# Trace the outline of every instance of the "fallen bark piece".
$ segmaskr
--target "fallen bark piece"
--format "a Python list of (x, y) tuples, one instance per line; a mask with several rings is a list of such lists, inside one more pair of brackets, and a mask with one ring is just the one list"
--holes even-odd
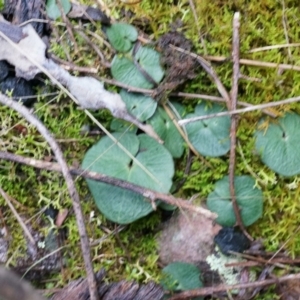
[[(105, 300), (159, 300), (163, 298), (164, 294), (162, 287), (154, 282), (150, 282), (146, 284), (139, 285), (138, 283), (134, 282), (129, 282), (124, 280), (119, 282), (108, 284), (104, 283), (103, 279), (105, 275), (105, 271), (103, 269), (96, 274), (96, 279), (98, 283), (98, 292), (100, 299)], [(72, 282), (62, 290), (54, 295), (50, 300), (90, 300), (89, 296), (87, 283), (86, 279), (80, 279)]]
[[(145, 125), (128, 112), (125, 104), (119, 94), (110, 92), (104, 89), (103, 83), (92, 77), (76, 77), (71, 75), (65, 70), (51, 60), (45, 57), (46, 48), (45, 44), (35, 31), (31, 25), (27, 25), (21, 28), (23, 37), (18, 44), (13, 42), (10, 34), (6, 35), (10, 31), (7, 26), (15, 27), (5, 21), (5, 31), (1, 31), (1, 26), (3, 22), (0, 21), (0, 60), (6, 60), (16, 68), (16, 77), (22, 77), (28, 80), (32, 79), (39, 73), (45, 73), (55, 84), (59, 83), (66, 87), (76, 99), (79, 106), (85, 109), (97, 110), (105, 108), (111, 111), (112, 115), (117, 118), (123, 119), (134, 124), (147, 134), (162, 144), (162, 141), (150, 125)], [(19, 31), (18, 36), (21, 36)]]

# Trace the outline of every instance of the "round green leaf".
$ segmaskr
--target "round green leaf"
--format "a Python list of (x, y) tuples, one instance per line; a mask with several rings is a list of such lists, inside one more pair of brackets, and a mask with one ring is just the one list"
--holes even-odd
[(146, 121), (147, 120), (153, 115), (155, 111), (157, 106), (157, 102), (152, 99), (151, 97), (138, 93), (130, 93), (124, 90), (121, 90), (120, 94), (122, 98), (122, 99), (125, 103), (128, 111), (138, 119), (142, 122)]
[[(237, 203), (240, 209), (241, 217), (244, 225), (248, 226), (254, 223), (258, 219), (262, 216), (263, 206), (263, 196), (262, 191), (255, 187), (255, 180), (249, 176), (236, 176), (234, 179), (234, 185)], [(230, 195), (229, 182), (228, 176), (227, 176), (217, 182), (216, 182), (214, 191), (209, 194), (207, 201), (207, 205), (210, 210), (218, 214), (218, 219), (217, 217), (216, 222), (223, 226), (235, 226), (236, 220)]]
[[(143, 168), (129, 158), (126, 153), (122, 150), (108, 137), (103, 137), (100, 141), (87, 151), (83, 160), (82, 167), (89, 170), (107, 175), (146, 187), (160, 192), (167, 193), (171, 188), (174, 171), (174, 166), (172, 158), (168, 151), (160, 144), (148, 136), (143, 134), (138, 136), (130, 133), (114, 133), (113, 136), (142, 164)], [(87, 179), (88, 186), (99, 209), (108, 219), (117, 223), (124, 224), (130, 223), (150, 213), (153, 209), (151, 203), (145, 198), (133, 192), (121, 188)]]
[(132, 43), (136, 41), (138, 36), (138, 33), (135, 27), (129, 24), (123, 23), (116, 23), (111, 25), (111, 26), (107, 28), (106, 33), (110, 43), (117, 51), (124, 52), (128, 52), (132, 47)]
[[(124, 57), (120, 57), (116, 55), (112, 61), (111, 70), (112, 76), (117, 80), (125, 84), (136, 87), (143, 88), (152, 88), (154, 84), (149, 81), (146, 78), (134, 63), (133, 58)], [(164, 76), (164, 72), (160, 65), (160, 56), (158, 52), (150, 48), (146, 47), (140, 47), (135, 57), (141, 68), (146, 72), (153, 78), (155, 82), (159, 83)]]
[(148, 122), (150, 123), (154, 130), (164, 142), (164, 146), (168, 149), (174, 158), (178, 158), (181, 157), (184, 151), (184, 141), (173, 122), (167, 114), (163, 109), (159, 107), (156, 112), (153, 116)]
[[(277, 123), (270, 123), (266, 129), (258, 129), (255, 134), (256, 138), (256, 142), (255, 146), (257, 151), (261, 154), (261, 159), (269, 168), (283, 176), (292, 176), (300, 173), (300, 157), (299, 153), (300, 137), (300, 116), (293, 113), (287, 113), (284, 117), (280, 118)], [(259, 123), (262, 124), (263, 121)]]
[(203, 285), (200, 279), (200, 272), (198, 268), (194, 265), (189, 263), (181, 262), (175, 262), (166, 266), (162, 271), (165, 276), (164, 277), (161, 283), (165, 290), (176, 291), (180, 291), (196, 289), (201, 288)]
[[(57, 4), (56, 5), (56, 0), (47, 0), (46, 7), (46, 11), (49, 18), (55, 20), (61, 16), (61, 13), (59, 8)], [(71, 4), (69, 0), (61, 0), (61, 4), (64, 12), (66, 15), (71, 9)]]
[[(190, 141), (195, 148), (201, 155), (215, 157), (221, 156), (226, 154), (230, 149), (230, 127), (231, 121), (229, 116), (223, 116), (225, 117), (212, 118), (205, 120), (193, 122), (186, 125), (186, 130)], [(220, 112), (224, 110), (223, 106), (217, 104), (213, 104), (210, 106), (206, 105), (206, 103), (202, 103), (196, 106), (195, 113), (187, 115), (186, 118), (188, 119), (194, 117), (207, 115)]]

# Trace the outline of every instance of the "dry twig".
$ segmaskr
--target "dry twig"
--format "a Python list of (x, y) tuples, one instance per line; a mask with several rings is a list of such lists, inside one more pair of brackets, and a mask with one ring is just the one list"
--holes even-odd
[(240, 109), (239, 109), (228, 111), (212, 114), (207, 115), (178, 121), (178, 122), (181, 126), (186, 124), (189, 123), (201, 120), (203, 120), (218, 117), (226, 116), (230, 115), (239, 114), (243, 113), (257, 110), (261, 110), (267, 108), (279, 106), (292, 103), (299, 102), (300, 100), (300, 96), (296, 97), (290, 98), (284, 100), (268, 103), (253, 106)]
[(23, 230), (25, 234), (29, 240), (32, 244), (34, 247), (35, 245), (35, 241), (32, 235), (20, 216), (13, 205), (10, 200), (10, 196), (0, 187), (0, 193), (1, 195), (5, 200), (7, 204), (16, 218)]
[[(95, 76), (97, 79), (109, 84), (123, 88), (130, 92), (137, 92), (145, 94), (150, 95), (150, 96), (155, 93), (155, 90), (139, 88), (127, 85), (112, 79), (102, 78)], [(219, 97), (209, 95), (201, 94), (188, 93), (178, 92), (174, 92), (170, 94), (170, 96), (175, 97), (181, 97), (190, 98), (197, 99), (195, 98), (216, 102), (226, 102), (226, 99)], [(238, 105), (245, 107), (253, 107), (253, 105), (244, 102), (238, 101)], [(263, 108), (263, 112), (268, 115), (272, 117), (276, 117), (277, 115), (272, 112), (265, 109), (265, 111)]]
[[(188, 201), (181, 199), (176, 198), (170, 195), (163, 194), (128, 182), (123, 180), (118, 179), (105, 175), (80, 169), (69, 167), (69, 170), (71, 174), (85, 177), (97, 181), (106, 183), (126, 189), (132, 191), (145, 197), (152, 201), (159, 200), (164, 202), (175, 206), (202, 214), (208, 218), (215, 219), (216, 215), (208, 210), (199, 206), (191, 205)], [(59, 164), (38, 160), (0, 151), (0, 158), (3, 159), (13, 161), (31, 166), (37, 168), (51, 171), (62, 172), (62, 168)]]
[(57, 63), (61, 64), (64, 69), (70, 71), (75, 71), (83, 73), (97, 74), (98, 71), (97, 68), (89, 67), (84, 67), (78, 66), (73, 63), (66, 61), (58, 57), (51, 53), (49, 56), (51, 57), (51, 59)]
[(282, 44), (267, 46), (255, 48), (247, 52), (250, 53), (256, 53), (258, 52), (271, 50), (276, 49), (288, 48), (295, 47), (299, 47), (300, 45), (300, 43), (291, 43), (287, 44)]
[[(236, 199), (234, 183), (235, 172), (236, 156), (236, 134), (238, 123), (237, 115), (231, 115), (230, 141), (231, 145), (230, 150), (229, 173), (229, 181), (230, 195), (237, 223), (237, 224), (245, 235), (251, 240), (253, 240), (246, 230), (242, 220), (239, 207)], [(239, 63), (239, 34), (240, 20), (240, 16), (239, 12), (234, 13), (233, 24), (233, 75), (231, 97), (231, 110), (235, 110), (237, 106), (238, 90), (238, 82), (240, 74)]]
[(253, 288), (262, 287), (273, 284), (280, 283), (287, 281), (294, 280), (299, 280), (300, 278), (300, 273), (296, 273), (298, 274), (292, 274), (284, 276), (278, 278), (261, 280), (262, 281), (257, 281), (245, 283), (232, 285), (221, 285), (213, 287), (210, 287), (198, 289), (182, 292), (169, 298), (169, 300), (182, 300), (200, 296), (211, 295), (221, 292), (225, 292), (230, 290), (239, 289)]
[[(246, 65), (260, 67), (273, 68), (277, 69), (286, 70), (300, 71), (300, 66), (287, 64), (281, 64), (269, 62), (260, 61), (248, 59), (240, 59), (239, 62), (242, 65)], [(227, 57), (223, 56), (204, 56), (204, 58), (210, 61), (220, 62), (224, 62), (229, 61), (231, 60)]]
[(197, 157), (201, 159), (203, 159), (202, 158), (194, 147), (190, 142), (188, 139), (187, 135), (184, 131), (178, 124), (178, 120), (174, 115), (174, 113), (170, 110), (172, 104), (168, 101), (167, 100), (167, 104), (163, 104), (163, 107), (165, 111), (168, 115), (172, 121), (174, 125), (177, 129), (181, 136), (187, 144), (189, 148), (194, 154)]

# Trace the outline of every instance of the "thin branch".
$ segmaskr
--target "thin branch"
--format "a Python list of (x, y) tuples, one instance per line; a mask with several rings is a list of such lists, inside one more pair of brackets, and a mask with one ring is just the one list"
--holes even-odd
[(20, 216), (13, 205), (10, 200), (10, 196), (0, 187), (0, 193), (1, 195), (5, 200), (7, 204), (16, 218), (23, 230), (25, 234), (33, 246), (35, 246), (35, 241), (32, 235)]
[[(236, 153), (236, 135), (238, 123), (237, 115), (231, 115), (230, 139), (231, 147), (230, 147), (229, 170), (229, 181), (230, 195), (237, 224), (245, 235), (251, 240), (253, 240), (246, 230), (242, 220), (240, 212), (240, 208), (237, 202), (235, 191), (234, 182), (235, 175)], [(238, 90), (238, 82), (240, 74), (239, 59), (239, 34), (240, 20), (240, 16), (239, 12), (235, 12), (233, 19), (233, 75), (231, 97), (231, 110), (235, 110), (237, 106)]]
[(300, 45), (300, 43), (290, 43), (288, 44), (282, 44), (267, 46), (256, 48), (255, 48), (247, 52), (250, 53), (256, 53), (258, 52), (271, 50), (276, 49), (288, 48), (295, 47), (299, 47)]
[[(112, 85), (124, 88), (125, 89), (130, 92), (136, 92), (146, 94), (151, 96), (151, 95), (155, 93), (155, 90), (149, 89), (138, 88), (124, 84), (115, 80), (95, 76), (97, 79)], [(193, 98), (193, 99), (197, 98), (211, 101), (220, 102), (226, 102), (226, 99), (219, 97), (209, 95), (179, 92), (174, 92), (169, 95), (173, 97), (178, 97)], [(238, 105), (246, 107), (253, 107), (253, 105), (245, 102), (238, 101)], [(277, 115), (272, 112), (267, 110), (263, 110), (264, 113), (272, 117), (276, 117)]]
[(268, 285), (281, 283), (287, 281), (300, 279), (300, 273), (296, 273), (298, 274), (292, 274), (284, 276), (278, 278), (262, 280), (263, 281), (257, 281), (245, 283), (232, 285), (219, 285), (217, 286), (198, 289), (182, 292), (169, 298), (169, 300), (182, 300), (200, 296), (212, 295), (221, 292), (225, 292), (229, 290), (240, 289), (252, 288), (263, 287)]
[(203, 120), (218, 117), (228, 116), (236, 114), (240, 114), (243, 113), (257, 110), (261, 110), (267, 108), (279, 106), (292, 103), (299, 102), (300, 100), (300, 96), (296, 97), (290, 98), (284, 100), (268, 103), (253, 106), (235, 110), (222, 112), (214, 114), (209, 114), (209, 115), (191, 118), (178, 121), (178, 122), (181, 126), (189, 123), (201, 120)]
[(149, 89), (139, 88), (125, 84), (113, 79), (109, 79), (104, 77), (93, 76), (96, 78), (100, 81), (102, 81), (109, 84), (123, 88), (130, 92), (135, 92), (142, 93), (150, 95), (154, 93), (155, 91), (156, 90)]
[[(78, 66), (70, 62), (64, 60), (56, 56), (52, 53), (50, 53), (50, 55), (51, 59), (57, 63), (61, 64), (64, 69), (70, 71), (75, 71), (85, 73), (97, 74), (98, 70), (97, 68), (88, 67), (84, 67)], [(23, 97), (22, 98), (23, 100)]]
[[(173, 92), (175, 93), (171, 93), (170, 96), (175, 97), (182, 97), (195, 99), (197, 98), (207, 100), (214, 102), (219, 102), (223, 103), (227, 101), (224, 98), (220, 97), (202, 94), (187, 93), (181, 92)], [(244, 102), (240, 101), (236, 101), (239, 106), (246, 107), (251, 107), (254, 105)], [(263, 109), (264, 114), (268, 115), (274, 118), (277, 117), (277, 114), (273, 113), (272, 111), (268, 111), (266, 108), (264, 111)]]
[(49, 143), (56, 158), (61, 167), (63, 175), (66, 181), (70, 196), (72, 201), (77, 223), (80, 236), (82, 252), (86, 269), (90, 295), (91, 300), (98, 300), (97, 288), (92, 265), (91, 261), (91, 257), (89, 243), (87, 235), (82, 212), (80, 204), (80, 199), (71, 175), (67, 165), (63, 157), (63, 154), (54, 138), (51, 135), (44, 125), (25, 107), (19, 103), (12, 100), (0, 93), (0, 103), (7, 106), (16, 111), (24, 117), (31, 124), (37, 128), (37, 129), (45, 139)]
[[(192, 205), (187, 201), (183, 199), (173, 197), (173, 196), (164, 194), (142, 187), (129, 182), (98, 173), (92, 172), (86, 170), (69, 167), (69, 170), (72, 175), (76, 175), (102, 182), (129, 190), (141, 195), (151, 201), (160, 200), (166, 203), (185, 209), (199, 213), (210, 219), (214, 219), (218, 216), (206, 209), (199, 206)], [(57, 163), (48, 162), (25, 157), (6, 152), (0, 151), (0, 158), (28, 165), (33, 167), (50, 171), (62, 172), (61, 166)]]
[[(258, 262), (263, 264), (267, 264), (274, 265), (280, 268), (289, 269), (290, 271), (290, 266), (283, 265), (282, 262), (276, 262), (275, 260), (271, 260), (272, 258), (268, 260), (258, 256), (253, 256), (248, 254), (235, 252), (233, 251), (229, 251), (229, 253), (241, 258), (247, 259), (249, 261), (253, 261)], [(226, 267), (229, 267), (230, 265), (231, 264), (226, 264)], [(293, 259), (288, 260), (291, 262), (292, 260)], [(294, 263), (295, 264), (297, 260), (295, 260)]]
[[(220, 94), (226, 97), (218, 97), (209, 95), (178, 92), (174, 92), (170, 94), (170, 96), (192, 98), (197, 98), (212, 101), (219, 102), (223, 102), (227, 103), (230, 99), (229, 95), (219, 79), (216, 76), (216, 74), (211, 72), (212, 70), (209, 65), (203, 62), (203, 65), (206, 66), (206, 71), (209, 71), (209, 73), (213, 78), (213, 79), (217, 78), (216, 84), (218, 85)], [(99, 80), (109, 84), (123, 88), (130, 92), (134, 92), (146, 94), (151, 96), (151, 95), (155, 94), (155, 90), (149, 89), (138, 88), (128, 85), (122, 83), (115, 80), (102, 77), (93, 76)], [(238, 105), (246, 107), (250, 107), (252, 108), (256, 106), (244, 102), (238, 101)], [(263, 108), (262, 112), (272, 117), (277, 117), (277, 115), (272, 112), (267, 110)], [(194, 54), (189, 52), (188, 53), (198, 56)], [(171, 46), (180, 49), (182, 49), (177, 47)], [(183, 121), (178, 121), (181, 122)]]
[(189, 140), (185, 131), (184, 132), (184, 128), (181, 128), (178, 124), (178, 118), (175, 117), (173, 112), (170, 110), (172, 104), (167, 100), (167, 104), (164, 104), (162, 105), (165, 111), (168, 115), (172, 121), (174, 125), (180, 134), (181, 136), (187, 144), (189, 148), (194, 154), (197, 157), (201, 159), (203, 158), (200, 155)]
[[(151, 96), (151, 95), (155, 93), (155, 90), (149, 89), (138, 88), (124, 84), (115, 80), (101, 77), (95, 76), (97, 79), (106, 83), (123, 88), (130, 92), (134, 92), (146, 94)], [(220, 102), (226, 102), (227, 100), (221, 97), (211, 96), (212, 95), (198, 94), (190, 93), (178, 92), (174, 92), (169, 95), (173, 97), (197, 98), (211, 101)], [(251, 104), (247, 103), (239, 101), (238, 100), (238, 105), (246, 107), (255, 107)], [(277, 115), (272, 112), (267, 110), (263, 110), (264, 113), (272, 117), (277, 117)]]
[(203, 157), (202, 157), (194, 147), (190, 141), (189, 141), (185, 128), (181, 128), (178, 123), (178, 120), (182, 118), (180, 116), (177, 111), (177, 114), (175, 108), (169, 100), (167, 100), (166, 104), (163, 104), (163, 108), (170, 118), (178, 131), (188, 146), (189, 148), (198, 159), (200, 159), (203, 164), (208, 167), (212, 169), (213, 169), (212, 165)]
[[(273, 68), (277, 69), (286, 70), (300, 71), (300, 66), (287, 64), (281, 64), (269, 62), (260, 61), (247, 59), (240, 59), (239, 62), (242, 65), (246, 65), (260, 67)], [(230, 61), (230, 58), (223, 56), (204, 56), (204, 58), (210, 61), (221, 62), (225, 62)]]

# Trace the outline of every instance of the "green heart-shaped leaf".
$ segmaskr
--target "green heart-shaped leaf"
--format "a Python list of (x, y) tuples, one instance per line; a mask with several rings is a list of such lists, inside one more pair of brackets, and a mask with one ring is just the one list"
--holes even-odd
[[(216, 157), (224, 155), (229, 151), (230, 147), (230, 126), (231, 122), (229, 116), (223, 116), (225, 117), (212, 118), (201, 121), (192, 122), (186, 125), (186, 130), (190, 141), (197, 151), (202, 155), (207, 156)], [(208, 115), (223, 111), (224, 111), (224, 107), (220, 105), (216, 104), (208, 105), (206, 103), (202, 103), (196, 106), (195, 113), (186, 116), (187, 119), (195, 117)]]
[[(112, 76), (117, 80), (123, 83), (134, 87), (145, 88), (151, 88), (155, 85), (147, 79), (139, 69), (136, 65), (131, 57), (120, 57), (116, 55), (112, 61), (111, 70)], [(164, 75), (164, 72), (160, 64), (160, 54), (156, 51), (150, 48), (146, 47), (140, 47), (135, 56), (136, 61), (140, 66), (156, 83), (160, 82)]]
[(136, 41), (138, 36), (138, 33), (135, 27), (129, 24), (123, 23), (116, 23), (111, 25), (111, 26), (107, 28), (106, 33), (110, 43), (117, 51), (124, 52), (128, 52), (132, 47), (132, 43)]
[(143, 122), (149, 119), (155, 112), (157, 106), (157, 102), (152, 99), (151, 97), (138, 93), (130, 93), (124, 90), (121, 90), (120, 94), (122, 98), (122, 99), (125, 103), (128, 111), (138, 119), (142, 122)]
[(200, 279), (200, 272), (198, 268), (194, 265), (189, 263), (181, 262), (175, 262), (168, 265), (162, 270), (164, 277), (162, 281), (162, 285), (165, 290), (176, 291), (182, 291), (196, 289), (201, 288), (203, 285)]
[[(171, 188), (174, 171), (174, 166), (172, 158), (168, 151), (160, 144), (148, 136), (143, 134), (138, 136), (131, 133), (114, 133), (113, 136), (142, 164), (143, 168), (134, 161), (122, 150), (108, 137), (103, 137), (100, 141), (86, 152), (82, 165), (83, 168), (92, 171), (104, 174), (149, 188), (160, 192), (167, 193)], [(112, 221), (122, 224), (128, 224), (150, 213), (153, 208), (149, 200), (136, 193), (117, 187), (87, 179), (88, 186), (99, 209), (106, 217)]]
[[(255, 180), (249, 176), (236, 176), (234, 179), (234, 184), (236, 199), (237, 203), (239, 207), (242, 220), (244, 225), (248, 226), (254, 223), (258, 219), (262, 216), (263, 206), (263, 195), (260, 189), (254, 187), (255, 185)], [(228, 176), (227, 176), (217, 182), (216, 182), (214, 191), (210, 193), (207, 199), (207, 205), (210, 210), (218, 214), (218, 219), (217, 217), (216, 222), (223, 226), (234, 226), (236, 222), (236, 219), (230, 195), (229, 182)]]
[[(266, 129), (257, 130), (255, 134), (256, 138), (256, 142), (255, 146), (257, 151), (261, 154), (262, 161), (272, 170), (284, 176), (291, 176), (300, 174), (300, 157), (299, 153), (300, 137), (300, 116), (293, 113), (287, 113), (284, 117), (280, 118), (277, 123), (270, 123)], [(263, 121), (259, 123), (261, 125)]]

